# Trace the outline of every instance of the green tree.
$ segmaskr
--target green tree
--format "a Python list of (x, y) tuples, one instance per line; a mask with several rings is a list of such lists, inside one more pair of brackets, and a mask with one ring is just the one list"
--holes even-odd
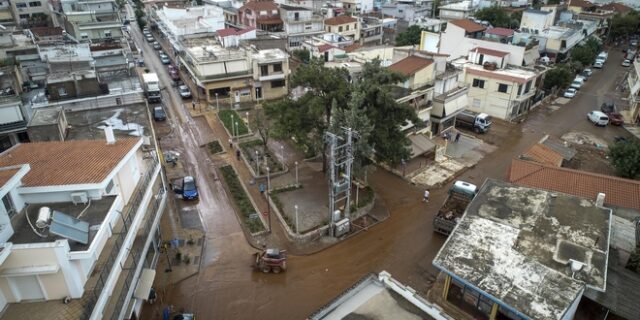
[(640, 15), (637, 11), (633, 11), (624, 16), (617, 15), (612, 18), (609, 22), (611, 23), (608, 39), (615, 39), (626, 38), (635, 33), (638, 28), (640, 24)]
[(360, 107), (364, 98), (361, 92), (354, 92), (346, 108), (338, 108), (334, 105), (335, 113), (330, 127), (330, 131), (346, 138), (343, 128), (350, 128), (358, 133), (358, 137), (354, 137), (353, 152), (354, 156), (353, 167), (354, 176), (361, 176), (365, 161), (372, 155), (372, 149), (369, 141), (373, 126), (369, 120), (365, 109)]
[(616, 168), (617, 174), (623, 177), (631, 179), (636, 179), (640, 178), (640, 143), (634, 141), (630, 142), (622, 141), (610, 145), (608, 154), (614, 167)]
[(494, 27), (503, 27), (508, 28), (512, 27), (511, 24), (511, 19), (504, 9), (496, 5), (484, 8), (477, 11), (474, 16), (478, 19), (483, 21), (487, 21)]
[(563, 64), (561, 64), (552, 69), (545, 73), (544, 82), (544, 88), (547, 90), (551, 89), (555, 87), (560, 88), (564, 88), (570, 84), (573, 76), (573, 74), (569, 67)]
[(417, 25), (411, 25), (406, 31), (399, 33), (396, 37), (395, 41), (397, 46), (405, 46), (419, 44), (421, 36), (422, 29)]
[(601, 46), (600, 41), (593, 37), (590, 37), (586, 42), (574, 47), (570, 52), (572, 60), (580, 62), (582, 66), (587, 66), (591, 65), (594, 61), (600, 50)]
[(405, 80), (403, 75), (391, 71), (381, 66), (380, 60), (376, 59), (371, 62), (365, 63), (362, 72), (362, 77), (354, 89), (352, 103), (365, 110), (373, 126), (369, 140), (369, 143), (375, 151), (376, 159), (392, 166), (399, 164), (402, 159), (410, 159), (410, 141), (400, 128), (409, 121), (416, 123), (420, 122), (413, 108), (405, 104), (399, 104), (391, 94), (391, 88)]
[(297, 49), (293, 51), (293, 56), (299, 60), (305, 63), (309, 62), (310, 58), (310, 52), (305, 48), (301, 49)]

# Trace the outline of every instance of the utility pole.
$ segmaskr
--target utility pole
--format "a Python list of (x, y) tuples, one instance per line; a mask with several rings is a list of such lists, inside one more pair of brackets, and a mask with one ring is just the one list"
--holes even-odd
[[(353, 160), (353, 151), (352, 144), (353, 136), (358, 134), (350, 128), (342, 128), (347, 138), (342, 137), (330, 132), (325, 132), (325, 138), (329, 146), (329, 195), (330, 235), (335, 236), (335, 228), (334, 213), (340, 202), (344, 201), (344, 218), (350, 218), (351, 181), (351, 172)], [(339, 145), (339, 141), (345, 141), (343, 144)]]

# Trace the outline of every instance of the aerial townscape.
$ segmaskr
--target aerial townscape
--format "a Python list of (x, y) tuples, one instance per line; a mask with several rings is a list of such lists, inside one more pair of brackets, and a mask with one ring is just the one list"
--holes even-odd
[(640, 320), (640, 0), (0, 0), (0, 320), (254, 320), (338, 320)]

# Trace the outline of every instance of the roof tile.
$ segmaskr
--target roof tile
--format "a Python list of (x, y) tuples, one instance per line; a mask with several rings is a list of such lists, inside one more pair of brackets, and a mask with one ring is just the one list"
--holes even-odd
[(356, 22), (358, 20), (350, 16), (344, 15), (343, 16), (339, 16), (331, 18), (324, 20), (324, 24), (327, 25), (339, 25)]
[(433, 60), (420, 57), (416, 56), (409, 56), (389, 66), (388, 68), (393, 71), (398, 72), (406, 76), (410, 76), (414, 74), (420, 70), (430, 65), (434, 62)]
[(486, 29), (483, 25), (477, 23), (469, 19), (457, 19), (459, 20), (455, 20), (449, 21), (449, 22), (463, 29), (467, 32), (471, 33), (483, 31)]
[(524, 152), (523, 156), (526, 158), (539, 163), (550, 165), (558, 167), (561, 167), (564, 159), (561, 154), (542, 144), (538, 143), (531, 146), (528, 150)]
[(108, 175), (123, 159), (141, 139), (121, 139), (112, 144), (107, 144), (105, 140), (87, 140), (39, 142), (20, 144), (0, 154), (0, 167), (24, 164), (29, 164), (31, 169), (22, 180), (23, 186), (27, 187), (84, 184), (98, 183), (103, 181)]

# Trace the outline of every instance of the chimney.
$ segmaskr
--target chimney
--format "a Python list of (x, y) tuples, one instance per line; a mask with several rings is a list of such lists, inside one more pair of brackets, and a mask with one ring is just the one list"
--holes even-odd
[(604, 207), (605, 194), (603, 193), (598, 193), (596, 200), (596, 206), (599, 207)]
[(114, 135), (113, 128), (110, 126), (106, 126), (104, 129), (105, 133), (106, 141), (107, 139), (107, 144), (114, 144), (116, 140)]

